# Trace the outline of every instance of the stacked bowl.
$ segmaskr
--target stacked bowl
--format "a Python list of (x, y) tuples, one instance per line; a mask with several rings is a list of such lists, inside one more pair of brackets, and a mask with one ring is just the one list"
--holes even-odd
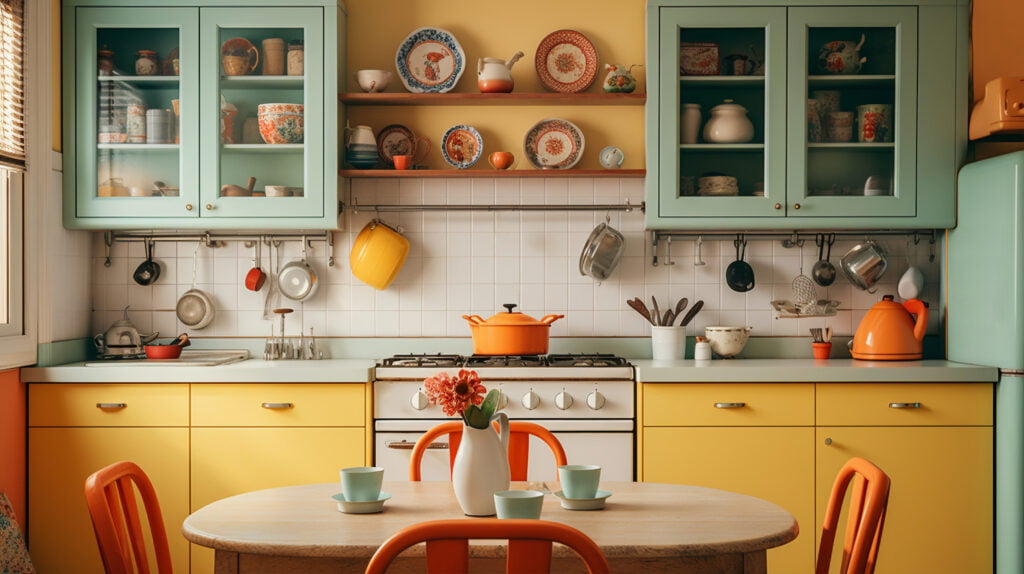
[(361, 169), (369, 169), (374, 167), (377, 163), (379, 158), (377, 146), (376, 145), (360, 143), (351, 143), (347, 146), (346, 153), (346, 159), (354, 168)]
[(304, 133), (304, 106), (300, 104), (280, 103), (268, 103), (258, 105), (258, 122), (260, 134), (267, 144), (294, 144), (303, 143)]

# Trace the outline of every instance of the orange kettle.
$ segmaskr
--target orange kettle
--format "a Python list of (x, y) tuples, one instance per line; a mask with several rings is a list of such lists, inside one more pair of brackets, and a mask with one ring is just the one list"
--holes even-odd
[(851, 342), (851, 353), (854, 359), (869, 360), (915, 360), (922, 358), (922, 342), (928, 322), (928, 305), (919, 299), (910, 299), (901, 304), (894, 302), (892, 295), (886, 295), (869, 310), (861, 321)]

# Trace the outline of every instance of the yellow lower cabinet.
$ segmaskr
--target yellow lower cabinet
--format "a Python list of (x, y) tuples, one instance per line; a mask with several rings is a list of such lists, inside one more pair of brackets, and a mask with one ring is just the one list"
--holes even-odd
[[(856, 456), (868, 459), (884, 470), (892, 480), (890, 497), (875, 574), (957, 574), (993, 572), (993, 521), (992, 500), (993, 438), (991, 426), (973, 427), (818, 427), (816, 439), (816, 498), (819, 518), (823, 518), (829, 495), (836, 475), (845, 461)], [(832, 571), (837, 571), (842, 548), (833, 551)]]
[[(189, 429), (183, 426), (178, 428), (72, 428), (42, 427), (29, 429), (28, 525), (29, 551), (39, 574), (103, 574), (104, 569), (97, 547), (84, 496), (84, 484), (87, 477), (98, 469), (120, 460), (129, 460), (139, 465), (153, 482), (162, 510), (175, 572), (188, 573), (189, 545), (181, 534), (181, 524), (189, 513)], [(134, 402), (129, 402), (128, 410), (134, 407)]]
[(768, 572), (805, 574), (813, 572), (815, 531), (818, 526), (814, 519), (814, 470), (813, 427), (644, 427), (643, 432), (643, 481), (701, 486), (743, 493), (773, 502), (793, 514), (799, 523), (800, 533), (797, 539), (781, 547), (768, 551)]
[[(298, 428), (284, 427), (258, 428), (194, 428), (192, 429), (191, 462), (192, 511), (219, 499), (250, 491), (292, 485), (329, 482), (339, 482), (338, 470), (344, 467), (365, 465), (365, 428)], [(213, 573), (213, 550), (192, 545), (192, 574)]]

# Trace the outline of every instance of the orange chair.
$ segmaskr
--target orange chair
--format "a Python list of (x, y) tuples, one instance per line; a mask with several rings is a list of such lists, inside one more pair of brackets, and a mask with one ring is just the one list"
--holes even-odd
[(835, 481), (826, 510), (815, 574), (828, 574), (840, 514), (848, 485), (853, 482), (844, 541), (842, 563), (839, 574), (872, 574), (874, 570), (890, 491), (890, 478), (879, 468), (863, 458), (852, 458), (844, 464)]
[(172, 574), (171, 558), (163, 519), (154, 487), (145, 473), (133, 462), (121, 461), (110, 465), (92, 474), (85, 482), (85, 494), (100, 552), (107, 574), (148, 574), (153, 571), (148, 562), (145, 545), (145, 539), (136, 498), (136, 491), (143, 503), (153, 544), (158, 574)]
[(399, 531), (381, 545), (370, 560), (364, 574), (384, 574), (393, 559), (405, 549), (420, 542), (426, 542), (427, 574), (467, 574), (469, 570), (469, 539), (505, 539), (509, 541), (506, 562), (506, 574), (540, 574), (550, 572), (552, 542), (557, 542), (573, 549), (582, 560), (590, 574), (608, 574), (610, 570), (607, 560), (595, 542), (584, 533), (566, 524), (541, 520), (515, 519), (448, 519), (414, 524)]
[[(552, 449), (557, 466), (568, 464), (564, 449), (559, 441), (549, 430), (538, 424), (520, 421), (509, 421), (510, 433), (508, 450), (510, 467), (510, 478), (514, 481), (527, 481), (530, 435), (537, 436)], [(449, 434), (449, 456), (450, 469), (453, 465), (462, 434), (462, 422), (447, 422), (436, 425), (419, 438), (413, 449), (410, 461), (409, 480), (414, 481), (421, 481), (421, 464), (424, 453), (434, 440), (445, 434)]]

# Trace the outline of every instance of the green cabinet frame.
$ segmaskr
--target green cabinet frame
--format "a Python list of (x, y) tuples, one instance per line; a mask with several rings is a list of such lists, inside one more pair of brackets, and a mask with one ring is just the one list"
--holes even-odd
[[(648, 34), (647, 183), (647, 228), (692, 230), (947, 228), (955, 225), (955, 176), (966, 155), (968, 2), (964, 0), (913, 0), (885, 5), (859, 0), (785, 0), (757, 6), (743, 5), (733, 0), (648, 0), (647, 27)], [(876, 93), (892, 99), (894, 142), (874, 144), (808, 143), (807, 104), (810, 90), (840, 89), (867, 104)], [(741, 36), (756, 28), (763, 37), (764, 76), (683, 76), (680, 72), (680, 44), (692, 30), (697, 41), (709, 37), (700, 30), (711, 28)], [(680, 144), (681, 105), (696, 93), (710, 106), (709, 97), (747, 91), (763, 94), (749, 99), (764, 109), (750, 109), (756, 138), (748, 144)], [(892, 59), (885, 74), (815, 76), (811, 62), (821, 41), (856, 39), (840, 37), (858, 30), (881, 30), (891, 44), (876, 48)], [(738, 176), (741, 194), (732, 198), (683, 195), (681, 178), (698, 176), (710, 170)], [(892, 179), (891, 196), (849, 195), (860, 191), (841, 188), (834, 195), (820, 188), (832, 169), (837, 181), (853, 187), (877, 166), (888, 166)], [(752, 196), (749, 191), (754, 181), (764, 184), (764, 196)], [(702, 158), (709, 158), (707, 170), (694, 166)]]
[[(154, 1), (144, 6), (123, 0), (65, 0), (63, 5), (64, 117), (64, 226), (73, 229), (337, 229), (340, 221), (337, 127), (339, 123), (338, 78), (343, 76), (345, 9), (337, 0), (305, 0), (296, 4), (268, 0)], [(180, 76), (129, 77), (116, 83), (167, 91), (161, 101), (177, 96), (180, 103), (179, 144), (97, 144), (100, 95), (96, 73), (100, 30), (162, 29), (175, 28), (179, 47)], [(303, 103), (304, 141), (299, 144), (221, 144), (221, 93), (241, 98), (254, 116), (256, 104), (274, 102)], [(221, 44), (236, 31), (257, 38), (282, 30), (294, 33), (304, 44), (304, 74), (300, 76), (261, 76), (258, 69), (249, 76), (223, 76), (220, 60)], [(166, 172), (177, 162), (175, 180), (181, 191), (174, 197), (99, 197), (99, 155), (106, 153), (122, 165), (142, 165), (156, 157)], [(257, 191), (265, 185), (302, 185), (303, 194), (290, 197), (221, 197), (221, 187), (226, 184), (245, 185), (249, 175), (258, 177)]]

